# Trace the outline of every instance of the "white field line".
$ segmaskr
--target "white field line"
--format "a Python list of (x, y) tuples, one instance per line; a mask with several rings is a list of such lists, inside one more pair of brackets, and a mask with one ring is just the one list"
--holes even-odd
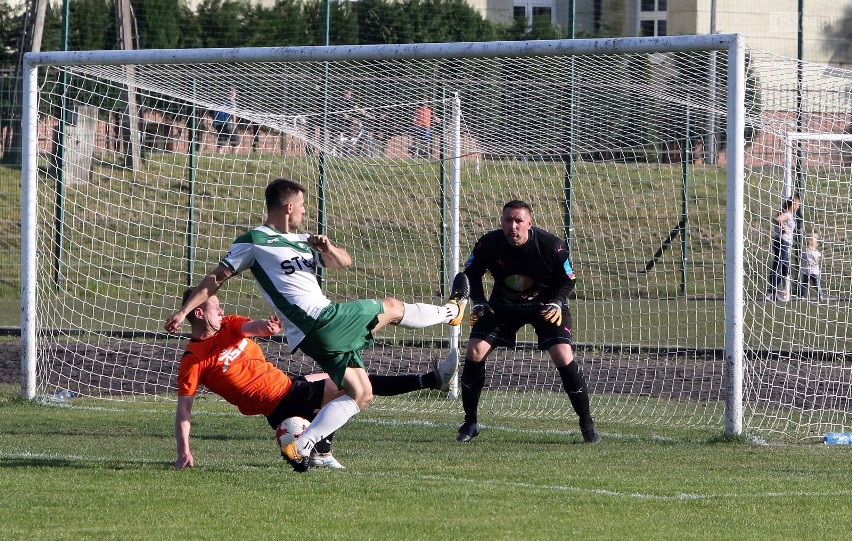
[[(476, 479), (448, 476), (401, 474), (382, 472), (359, 473), (349, 470), (345, 472), (328, 471), (329, 475), (349, 475), (362, 477), (411, 480), (417, 482), (436, 482), (458, 484), (483, 485), (521, 490), (544, 491), (559, 493), (569, 493), (648, 501), (664, 501), (725, 500), (740, 499), (747, 501), (762, 499), (806, 498), (848, 496), (852, 495), (852, 490), (842, 490), (827, 492), (794, 491), (790, 492), (757, 492), (704, 494), (696, 493), (659, 494), (619, 491), (600, 488), (590, 488), (559, 484), (542, 484), (486, 479)], [(76, 462), (113, 462), (115, 458), (103, 457), (87, 457), (79, 455), (66, 455), (55, 453), (7, 452), (0, 449), (0, 459), (17, 459)], [(163, 461), (130, 459), (121, 459), (130, 462), (159, 464)], [(242, 471), (260, 471), (268, 468), (248, 467), (237, 467)]]

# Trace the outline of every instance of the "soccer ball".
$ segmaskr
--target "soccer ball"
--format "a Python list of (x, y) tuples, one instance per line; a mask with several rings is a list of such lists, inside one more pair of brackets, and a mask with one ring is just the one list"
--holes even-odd
[(279, 448), (282, 448), (297, 438), (302, 432), (308, 428), (310, 421), (304, 418), (296, 416), (284, 419), (277, 428), (275, 434), (275, 438)]

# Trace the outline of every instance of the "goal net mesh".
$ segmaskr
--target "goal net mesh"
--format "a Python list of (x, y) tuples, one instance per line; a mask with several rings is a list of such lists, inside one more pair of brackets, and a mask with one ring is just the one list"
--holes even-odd
[[(179, 306), (182, 292), (215, 266), (237, 236), (264, 221), (263, 191), (268, 181), (285, 175), (308, 187), (306, 232), (322, 231), (354, 256), (352, 268), (323, 272), (323, 287), (333, 301), (392, 296), (411, 302), (442, 303), (456, 269), (450, 267), (450, 172), (454, 156), (460, 170), (460, 242), (462, 262), (480, 235), (498, 227), (502, 203), (519, 198), (532, 204), (535, 224), (567, 240), (577, 276), (576, 298), (570, 300), (576, 356), (589, 383), (593, 413), (599, 422), (723, 428), (725, 407), (724, 342), (727, 98), (726, 51), (511, 57), (241, 62), (43, 67), (39, 73), (38, 270), (38, 392), (46, 396), (64, 388), (88, 398), (174, 400), (177, 367), (188, 337), (165, 334), (163, 322)], [(792, 161), (785, 158), (790, 133), (843, 134), (849, 124), (848, 73), (752, 51), (747, 54), (745, 193), (745, 429), (763, 434), (799, 438), (850, 425), (849, 315), (850, 275), (849, 141), (796, 140)], [(523, 328), (515, 350), (496, 349), (489, 358), (480, 415), (563, 416), (574, 429), (576, 418), (547, 352), (538, 352), (532, 328)], [(791, 189), (802, 195), (800, 233), (818, 233), (823, 256), (821, 297), (774, 302), (766, 299), (772, 257), (771, 222)], [(376, 334), (376, 346), (363, 354), (369, 371), (380, 374), (423, 373), (447, 353), (449, 332), (446, 326), (417, 330), (389, 327)], [(229, 280), (219, 293), (225, 312), (265, 318), (271, 312), (248, 273)], [(374, 407), (418, 412), (461, 412), (461, 403), (433, 390), (378, 399)], [(297, 375), (318, 370), (313, 361), (275, 339), (261, 341), (269, 360)], [(798, 282), (800, 237), (791, 249), (790, 282)], [(460, 145), (456, 151), (452, 128), (454, 97), (460, 104)]]

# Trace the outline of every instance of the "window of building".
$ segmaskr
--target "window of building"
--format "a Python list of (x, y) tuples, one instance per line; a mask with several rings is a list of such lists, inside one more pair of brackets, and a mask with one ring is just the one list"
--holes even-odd
[(527, 19), (525, 6), (521, 6), (515, 5), (514, 7), (513, 16), (515, 21), (520, 23), (521, 22), (525, 22)]
[(638, 0), (637, 5), (637, 34), (640, 36), (667, 36), (667, 0)]
[(541, 21), (542, 19), (552, 25), (556, 25), (555, 12), (555, 0), (515, 0), (513, 13), (516, 21), (522, 20), (526, 21), (527, 27), (531, 28), (533, 25), (533, 21)]

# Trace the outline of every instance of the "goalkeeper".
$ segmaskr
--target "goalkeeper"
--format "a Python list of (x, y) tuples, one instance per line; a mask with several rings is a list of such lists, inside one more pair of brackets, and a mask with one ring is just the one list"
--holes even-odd
[[(548, 351), (561, 378), (563, 386), (577, 415), (584, 442), (597, 443), (601, 440), (590, 412), (590, 403), (585, 379), (574, 357), (572, 347), (571, 317), (567, 304), (568, 297), (575, 285), (575, 276), (565, 246), (559, 238), (533, 225), (531, 207), (523, 201), (513, 200), (503, 205), (500, 229), (487, 233), (479, 239), (466, 263), (464, 273), (469, 277), (471, 310), (470, 316), (471, 328), (461, 380), (461, 392), (465, 423), (459, 428), (457, 441), (467, 442), (479, 435), (477, 408), (485, 381), (485, 360), (494, 347), (514, 347), (517, 330), (527, 324), (532, 325), (537, 335), (539, 349)], [(486, 270), (492, 275), (494, 284), (490, 298), (486, 300), (482, 280)]]
[[(282, 328), (277, 314), (267, 319), (254, 320), (238, 315), (224, 315), (218, 298), (214, 295), (186, 315), (192, 329), (189, 343), (178, 367), (178, 399), (176, 411), (175, 433), (177, 454), (175, 469), (195, 466), (189, 443), (192, 407), (197, 389), (203, 385), (237, 407), (245, 415), (264, 415), (274, 431), (285, 418), (296, 416), (313, 419), (322, 406), (344, 394), (325, 374), (312, 374), (305, 377), (292, 378), (268, 361), (259, 345), (249, 338), (277, 335)], [(440, 362), (435, 371), (419, 375), (369, 376), (375, 395), (390, 396), (430, 388), (439, 389), (456, 369), (455, 358)], [(309, 458), (310, 467), (344, 468), (331, 454), (333, 432), (316, 443)], [(184, 292), (184, 301), (192, 294), (192, 288)]]

